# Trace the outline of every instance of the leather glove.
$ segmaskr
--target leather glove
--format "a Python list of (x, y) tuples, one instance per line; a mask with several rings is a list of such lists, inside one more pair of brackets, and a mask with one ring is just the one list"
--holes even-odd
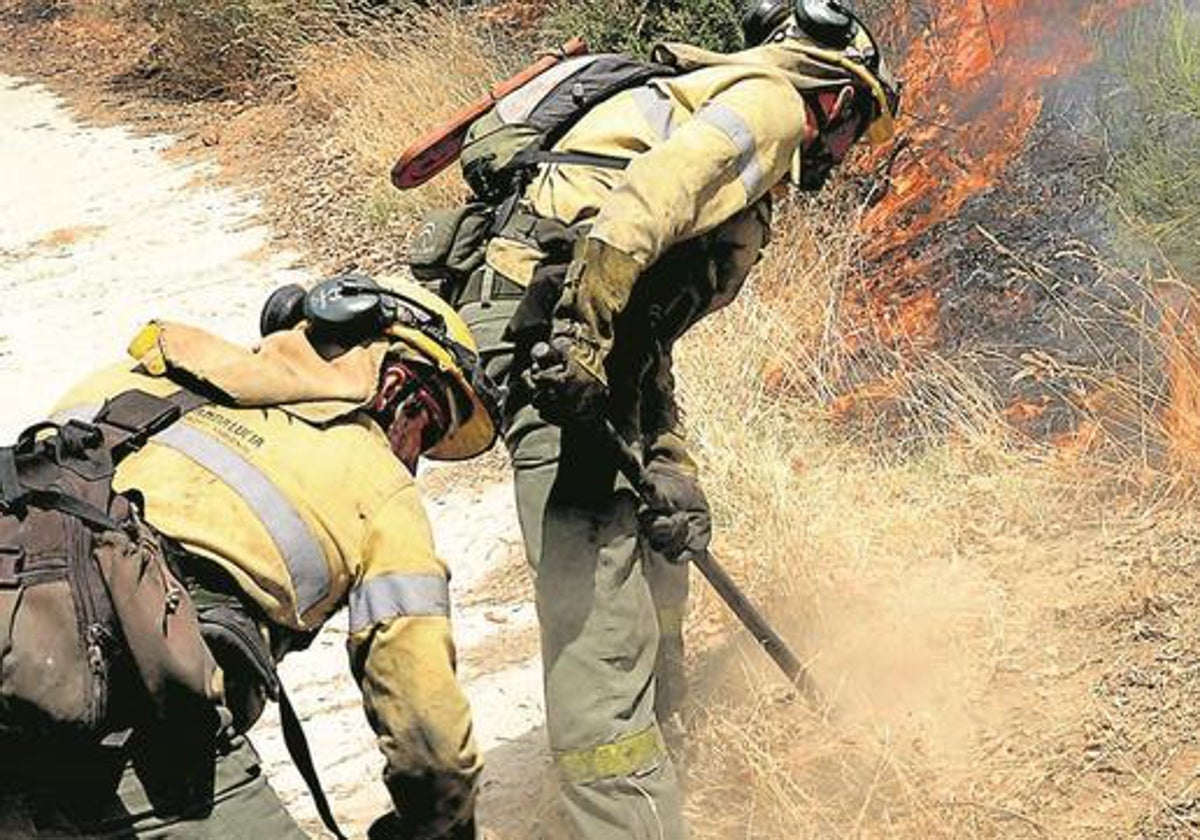
[(549, 343), (536, 346), (533, 351), (533, 363), (525, 378), (533, 394), (533, 403), (547, 420), (560, 426), (574, 422), (595, 423), (603, 416), (607, 397), (607, 378), (605, 362), (614, 340), (614, 321), (627, 302), (642, 267), (631, 257), (599, 240), (584, 238), (577, 243), (574, 258), (567, 271), (562, 292), (554, 311)]
[(523, 375), (524, 383), (530, 390), (532, 403), (547, 421), (560, 426), (576, 424), (595, 425), (605, 414), (608, 393), (602, 365), (596, 370), (593, 364), (596, 354), (594, 346), (581, 336), (579, 326), (555, 320), (551, 342), (536, 344), (531, 352), (531, 365)]
[(646, 469), (646, 478), (652, 490), (651, 498), (645, 501), (638, 514), (642, 531), (651, 549), (660, 554), (673, 563), (685, 563), (708, 550), (712, 529), (710, 512), (706, 497), (696, 476), (669, 460), (655, 459)]

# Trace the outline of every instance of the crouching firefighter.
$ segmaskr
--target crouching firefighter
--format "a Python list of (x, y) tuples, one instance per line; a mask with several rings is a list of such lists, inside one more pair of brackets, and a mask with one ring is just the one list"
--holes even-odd
[(419, 456), (461, 460), (486, 450), (495, 438), (494, 399), (477, 372), (474, 343), (459, 316), (437, 297), (412, 284), (383, 288), (367, 277), (343, 274), (305, 291), (296, 285), (275, 292), (263, 310), (263, 343), (251, 351), (181, 323), (152, 323), (134, 338), (127, 361), (88, 377), (69, 392), (50, 422), (30, 429), (0, 459), (0, 838), (83, 837), (304, 838), (268, 784), (246, 734), (270, 699), (279, 699), (285, 738), (330, 830), (338, 834), (274, 664), (291, 650), (302, 650), (334, 612), (348, 605), (350, 664), (385, 761), (383, 777), (395, 807), (372, 826), (372, 838), (473, 838), (476, 786), (481, 767), (467, 702), (456, 680), (445, 567), (437, 557), (412, 474)]
[[(892, 135), (900, 92), (873, 37), (844, 4), (826, 0), (757, 0), (744, 11), (743, 27), (748, 49), (727, 56), (676, 43), (659, 46), (650, 64), (615, 54), (567, 57), (501, 100), (464, 132), (460, 163), (478, 203), (430, 217), (410, 248), (413, 272), (434, 281), (474, 330), (490, 370), (507, 381), (503, 430), (514, 468), (517, 502), (528, 558), (534, 570), (541, 630), (549, 739), (561, 780), (564, 808), (576, 834), (587, 839), (684, 837), (676, 772), (664, 748), (663, 730), (684, 696), (682, 624), (688, 589), (686, 560), (706, 550), (711, 530), (707, 503), (685, 443), (674, 392), (672, 346), (693, 324), (733, 300), (768, 240), (771, 191), (789, 179), (804, 190), (817, 190), (860, 138), (882, 143)], [(646, 509), (621, 477), (607, 423), (640, 451), (660, 508)], [(418, 144), (398, 163), (392, 179), (402, 188), (423, 178)]]

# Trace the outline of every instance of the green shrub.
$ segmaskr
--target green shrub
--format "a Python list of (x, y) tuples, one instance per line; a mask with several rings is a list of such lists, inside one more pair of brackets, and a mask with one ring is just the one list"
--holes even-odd
[(585, 39), (593, 51), (610, 50), (646, 55), (655, 43), (666, 40), (680, 40), (718, 50), (738, 49), (741, 43), (737, 0), (560, 0), (544, 21), (543, 30), (557, 42), (577, 35)]
[(1126, 232), (1143, 241), (1184, 276), (1200, 282), (1200, 136), (1200, 15), (1183, 0), (1175, 0), (1167, 8), (1141, 13), (1110, 51), (1122, 85), (1107, 125), (1115, 148), (1112, 185), (1114, 209)]

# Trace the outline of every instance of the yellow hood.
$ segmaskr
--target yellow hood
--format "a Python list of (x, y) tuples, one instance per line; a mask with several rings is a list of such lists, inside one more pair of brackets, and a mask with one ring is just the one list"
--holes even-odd
[[(867, 88), (878, 105), (879, 113), (867, 131), (867, 136), (872, 145), (880, 145), (894, 136), (894, 104), (889, 98), (882, 79), (894, 83), (883, 59), (879, 57), (877, 71), (873, 72), (852, 57), (850, 52), (825, 48), (797, 37), (788, 37), (781, 41), (771, 42), (738, 52), (727, 54), (718, 53), (681, 43), (668, 43), (657, 46), (654, 51), (654, 60), (687, 71), (722, 65), (744, 65), (769, 67), (778, 71), (800, 92), (836, 89), (848, 83)], [(874, 52), (876, 47), (868, 32), (862, 27), (851, 50), (860, 54)]]
[(257, 348), (248, 349), (200, 329), (177, 323), (151, 322), (130, 342), (129, 353), (153, 376), (179, 371), (219, 391), (236, 407), (280, 406), (292, 414), (314, 423), (331, 422), (369, 404), (377, 390), (381, 368), (389, 347), (386, 339), (353, 349), (329, 361), (317, 354), (301, 328), (268, 335)]

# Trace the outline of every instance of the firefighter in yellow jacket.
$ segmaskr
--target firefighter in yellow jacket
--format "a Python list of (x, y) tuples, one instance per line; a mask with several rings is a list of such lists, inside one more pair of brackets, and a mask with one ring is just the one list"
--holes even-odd
[[(710, 533), (708, 507), (686, 448), (673, 392), (671, 346), (694, 322), (732, 300), (768, 241), (771, 190), (790, 177), (800, 188), (816, 190), (859, 138), (883, 141), (891, 135), (900, 93), (874, 40), (861, 22), (832, 0), (755, 0), (742, 19), (749, 50), (724, 56), (677, 43), (658, 47), (654, 59), (679, 71), (614, 95), (585, 113), (552, 148), (577, 159), (546, 159), (487, 245), (486, 262), (457, 301), (494, 369), (506, 373), (505, 437), (513, 460), (519, 514), (536, 586), (542, 640), (549, 739), (561, 781), (565, 811), (575, 834), (585, 838), (677, 838), (685, 836), (676, 774), (664, 746), (663, 727), (684, 694), (681, 625), (687, 597), (687, 558), (706, 549)], [(669, 509), (647, 510), (619, 475), (604, 421), (641, 450), (648, 473)], [(588, 156), (628, 160), (626, 167), (589, 165)], [(504, 343), (489, 345), (502, 323)]]
[[(259, 774), (256, 759), (241, 735), (255, 721), (271, 688), (272, 661), (305, 643), (339, 608), (349, 605), (349, 663), (362, 691), (365, 710), (386, 761), (384, 779), (396, 811), (376, 823), (372, 837), (474, 838), (473, 800), (481, 767), (467, 702), (456, 681), (446, 568), (436, 555), (413, 477), (417, 456), (461, 460), (489, 448), (496, 431), (485, 391), (472, 376), (474, 343), (455, 311), (415, 285), (384, 293), (368, 278), (342, 275), (307, 292), (292, 286), (273, 296), (264, 312), (264, 342), (252, 351), (180, 324), (151, 324), (132, 342), (128, 361), (92, 376), (73, 389), (61, 404), (57, 418), (92, 418), (107, 399), (133, 388), (162, 397), (185, 388), (203, 396), (185, 415), (120, 463), (114, 487), (141, 494), (148, 522), (161, 534), (198, 607), (202, 622), (215, 617), (234, 630), (210, 641), (223, 672), (232, 741), (216, 761), (215, 787), (200, 819), (173, 821), (158, 813), (151, 783), (127, 769), (117, 791), (124, 822), (108, 814), (100, 829), (159, 837), (266, 838), (303, 836)], [(45, 836), (76, 836), (54, 821)], [(31, 816), (28, 836), (41, 836)]]

